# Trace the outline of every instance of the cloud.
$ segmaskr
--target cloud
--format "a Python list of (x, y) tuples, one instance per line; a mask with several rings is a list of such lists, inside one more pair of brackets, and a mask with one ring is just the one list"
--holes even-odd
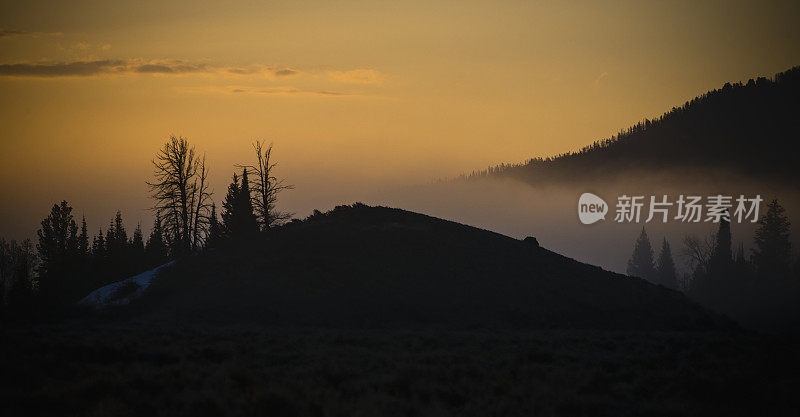
[(103, 75), (114, 75), (135, 73), (161, 75), (175, 75), (195, 73), (213, 73), (215, 69), (204, 63), (199, 63), (176, 60), (161, 60), (145, 62), (138, 60), (84, 60), (86, 61), (0, 64), (0, 76), (15, 77), (51, 78), (60, 77), (85, 77)]
[[(0, 77), (33, 78), (82, 77), (137, 75), (166, 76), (176, 76), (197, 74), (211, 77), (230, 78), (241, 78), (251, 80), (262, 80), (277, 81), (298, 76), (310, 76), (317, 79), (319, 73), (314, 71), (303, 71), (288, 67), (256, 64), (247, 66), (215, 66), (203, 61), (167, 60), (114, 59), (86, 59), (81, 60), (58, 62), (24, 62), (0, 64)], [(321, 73), (328, 77), (328, 81), (356, 84), (378, 84), (385, 78), (380, 72), (370, 69), (357, 69), (345, 71), (328, 71)], [(313, 92), (307, 91), (302, 92), (322, 95), (348, 95), (340, 92), (322, 90)], [(98, 46), (86, 43), (73, 44), (73, 49), (88, 49)], [(262, 91), (263, 94), (292, 94), (285, 90), (277, 91)]]
[(138, 73), (159, 74), (175, 74), (198, 73), (204, 73), (211, 72), (211, 68), (207, 65), (202, 63), (192, 63), (180, 61), (168, 61), (164, 62), (143, 64), (133, 67), (133, 71)]
[(62, 36), (62, 33), (58, 32), (32, 32), (23, 30), (13, 29), (8, 29), (0, 28), (0, 38), (7, 38), (30, 37), (37, 38), (47, 36)]
[(279, 77), (287, 77), (297, 75), (301, 72), (293, 69), (281, 67), (258, 65), (253, 65), (245, 67), (233, 67), (221, 68), (222, 72), (234, 75), (245, 76), (260, 75), (270, 79), (273, 79)]
[(278, 76), (289, 76), (296, 75), (297, 73), (297, 71), (290, 69), (280, 69), (282, 70), (275, 71), (275, 75)]
[(384, 78), (383, 74), (378, 71), (370, 69), (355, 69), (357, 70), (341, 71), (328, 71), (327, 74), (330, 78), (338, 82), (346, 83), (369, 84), (378, 84), (382, 82)]
[(77, 61), (65, 63), (34, 64), (28, 63), (6, 64), (0, 64), (0, 76), (13, 77), (57, 77), (80, 76), (92, 76), (102, 74), (123, 72), (127, 71), (127, 62), (122, 60), (95, 60), (93, 61)]
[(350, 94), (349, 93), (325, 91), (315, 91), (303, 90), (293, 87), (258, 88), (235, 87), (228, 90), (234, 94), (272, 95), (292, 95), (315, 96), (346, 96)]
[(0, 38), (4, 37), (8, 37), (17, 36), (25, 34), (25, 32), (20, 30), (14, 30), (4, 29), (0, 28)]
[(348, 96), (355, 97), (355, 95), (345, 92), (306, 90), (291, 86), (266, 88), (241, 86), (229, 86), (225, 87), (215, 86), (204, 86), (202, 87), (186, 87), (180, 88), (180, 91), (191, 93), (206, 94), (236, 95), (241, 96), (287, 96), (302, 97), (344, 97)]

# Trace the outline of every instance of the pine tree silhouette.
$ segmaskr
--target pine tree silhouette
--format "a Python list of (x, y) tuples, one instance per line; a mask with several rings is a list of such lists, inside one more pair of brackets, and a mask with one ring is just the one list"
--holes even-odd
[(211, 213), (209, 221), (209, 234), (206, 240), (206, 248), (214, 248), (218, 246), (224, 237), (224, 231), (222, 225), (219, 223), (216, 211), (216, 205), (212, 203)]
[(121, 211), (116, 211), (115, 217), (113, 221), (114, 235), (114, 240), (112, 244), (113, 250), (115, 255), (118, 256), (123, 257), (128, 254), (125, 253), (128, 245), (128, 239), (126, 230), (124, 226)]
[(105, 258), (106, 252), (106, 245), (102, 229), (100, 228), (97, 235), (94, 238), (92, 246), (92, 255), (95, 261)]
[(83, 215), (81, 223), (80, 233), (78, 237), (78, 252), (81, 258), (87, 258), (90, 253), (89, 240), (86, 219)]
[(757, 273), (761, 279), (775, 279), (786, 278), (790, 270), (791, 254), (790, 232), (791, 224), (785, 213), (785, 209), (776, 200), (772, 200), (768, 205), (767, 213), (759, 221), (759, 227), (756, 231), (754, 241), (756, 247), (753, 249), (752, 260)]
[(677, 289), (677, 279), (674, 261), (672, 255), (670, 246), (665, 237), (663, 240), (662, 248), (657, 261), (657, 282), (662, 285), (669, 288)]
[(226, 232), (229, 237), (233, 239), (238, 239), (251, 237), (257, 233), (259, 228), (257, 220), (252, 207), (249, 185), (247, 178), (247, 170), (243, 168), (243, 173), (241, 179), (241, 185), (238, 176), (234, 173), (232, 183), (229, 185), (228, 190), (223, 206), (224, 210), (222, 216)]
[(720, 222), (714, 246), (709, 263), (709, 270), (708, 279), (712, 290), (720, 291), (725, 287), (730, 285), (733, 260), (732, 249), (732, 240), (730, 222), (723, 218)]
[(642, 278), (653, 282), (655, 278), (655, 268), (653, 258), (653, 252), (652, 247), (644, 227), (643, 228), (637, 240), (630, 261), (629, 259), (626, 273), (630, 276)]
[(153, 228), (147, 242), (145, 250), (146, 265), (149, 267), (157, 266), (165, 263), (168, 257), (167, 250), (167, 246), (164, 241), (164, 235), (160, 216), (157, 213)]
[(47, 297), (57, 297), (73, 283), (65, 281), (71, 278), (70, 273), (78, 254), (78, 229), (72, 214), (72, 208), (65, 200), (51, 208), (51, 213), (41, 223), (41, 227), (37, 232), (38, 241), (37, 248), (41, 262), (39, 269), (39, 289)]
[(137, 226), (129, 244), (129, 255), (131, 259), (131, 263), (133, 272), (136, 273), (140, 272), (145, 269), (146, 265), (145, 256), (145, 247), (143, 239), (143, 234), (141, 228), (141, 224), (137, 222)]

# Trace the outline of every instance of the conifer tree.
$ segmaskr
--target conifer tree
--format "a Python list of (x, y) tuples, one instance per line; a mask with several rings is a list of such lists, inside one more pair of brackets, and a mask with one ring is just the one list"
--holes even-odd
[(722, 276), (730, 272), (730, 266), (733, 260), (732, 251), (732, 240), (730, 222), (724, 219), (721, 219), (719, 226), (713, 251), (711, 255), (710, 264), (710, 271), (712, 275)]
[(70, 278), (78, 252), (78, 229), (72, 214), (72, 208), (65, 200), (52, 206), (51, 212), (41, 223), (41, 227), (37, 232), (38, 241), (37, 248), (41, 262), (39, 269), (39, 280), (40, 290), (51, 295), (57, 295), (60, 289), (70, 284), (63, 281)]
[(671, 252), (671, 248), (665, 237), (663, 240), (662, 248), (657, 261), (657, 271), (658, 283), (668, 288), (677, 289), (677, 279), (674, 261)]
[(752, 258), (755, 269), (760, 279), (772, 279), (787, 278), (791, 263), (790, 222), (785, 213), (785, 209), (775, 200), (769, 203), (767, 212), (758, 222), (759, 226), (755, 233), (755, 247), (753, 251)]
[(130, 243), (130, 250), (129, 250), (132, 266), (135, 271), (141, 271), (145, 266), (145, 248), (143, 238), (143, 234), (141, 228), (141, 224), (138, 222)]
[(163, 264), (168, 259), (167, 246), (164, 241), (164, 234), (162, 228), (162, 224), (160, 216), (157, 213), (153, 228), (149, 236), (145, 250), (145, 254), (147, 261), (147, 266), (150, 267), (157, 266)]
[(655, 280), (655, 268), (653, 258), (653, 250), (644, 227), (643, 228), (636, 242), (631, 258), (628, 262), (627, 271), (626, 271), (628, 275), (645, 279), (651, 281)]
[(112, 245), (113, 246), (115, 255), (123, 257), (126, 255), (126, 251), (128, 244), (128, 239), (126, 230), (124, 226), (122, 216), (120, 211), (117, 211), (113, 220), (114, 238)]
[(103, 236), (103, 232), (101, 228), (100, 228), (97, 235), (94, 238), (92, 246), (92, 256), (96, 261), (104, 258), (106, 254), (106, 247), (105, 240)]
[(82, 258), (86, 258), (90, 255), (90, 251), (88, 231), (85, 216), (83, 216), (81, 224), (80, 233), (78, 237), (78, 250), (79, 254)]
[(206, 240), (206, 248), (213, 248), (219, 245), (220, 241), (223, 239), (224, 235), (223, 227), (219, 222), (217, 217), (216, 208), (215, 204), (212, 204), (211, 213), (209, 221), (209, 232), (208, 236)]
[(224, 212), (222, 214), (225, 228), (228, 235), (232, 238), (237, 239), (250, 237), (257, 233), (259, 229), (257, 219), (254, 213), (251, 198), (248, 180), (247, 179), (247, 169), (243, 169), (240, 185), (238, 176), (234, 173), (233, 181), (229, 186), (225, 201), (223, 203)]
[(114, 234), (114, 225), (112, 220), (109, 225), (106, 231), (105, 242), (105, 253), (107, 257), (113, 256), (115, 247), (116, 238)]

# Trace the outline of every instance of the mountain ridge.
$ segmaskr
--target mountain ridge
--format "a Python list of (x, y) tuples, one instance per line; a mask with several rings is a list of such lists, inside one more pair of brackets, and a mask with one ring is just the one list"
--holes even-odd
[(149, 292), (132, 307), (137, 319), (176, 320), (180, 322), (235, 323), (372, 328), (394, 327), (501, 328), (592, 328), (670, 330), (732, 329), (737, 326), (692, 302), (681, 293), (575, 261), (531, 243), (481, 229), (403, 210), (357, 204), (339, 207), (327, 213), (316, 212), (307, 219), (282, 226), (251, 242), (183, 260), (153, 283)]
[(799, 174), (800, 156), (790, 150), (797, 145), (799, 132), (795, 122), (800, 109), (800, 65), (768, 78), (751, 79), (746, 83), (727, 83), (721, 88), (712, 90), (692, 99), (652, 120), (646, 119), (607, 139), (596, 141), (576, 152), (570, 152), (547, 158), (533, 158), (521, 164), (503, 164), (462, 176), (467, 179), (488, 178), (513, 178), (532, 184), (539, 184), (551, 181), (582, 181), (601, 178), (610, 178), (627, 171), (638, 170), (654, 173), (684, 169), (692, 171), (726, 172), (780, 181), (793, 185), (793, 179)]

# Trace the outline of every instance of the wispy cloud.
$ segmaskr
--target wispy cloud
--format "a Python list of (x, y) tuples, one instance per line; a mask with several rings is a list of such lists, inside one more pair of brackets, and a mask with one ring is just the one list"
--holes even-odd
[(154, 74), (177, 74), (200, 73), (204, 73), (213, 72), (214, 69), (203, 63), (195, 63), (179, 61), (165, 61), (163, 62), (159, 62), (136, 65), (132, 65), (132, 71), (139, 73)]
[(9, 38), (28, 37), (32, 37), (37, 38), (47, 36), (62, 36), (62, 33), (58, 32), (34, 32), (16, 29), (10, 29), (0, 28), (0, 38)]
[(290, 69), (282, 69), (274, 72), (276, 76), (280, 76), (280, 77), (296, 75), (298, 72), (294, 70)]
[(120, 60), (96, 60), (92, 61), (78, 61), (62, 63), (54, 63), (42, 64), (30, 63), (0, 64), (0, 76), (13, 77), (41, 77), (92, 76), (101, 74), (118, 73), (128, 71), (128, 62)]
[(214, 66), (204, 62), (198, 62), (179, 60), (156, 60), (146, 61), (133, 59), (123, 60), (101, 59), (103, 60), (88, 60), (64, 62), (31, 62), (0, 64), (0, 76), (13, 77), (51, 78), (60, 77), (86, 77), (102, 75), (140, 74), (163, 75), (205, 74), (218, 75), (225, 77), (236, 76), (259, 76), (271, 79), (296, 75), (298, 71), (290, 68), (258, 65), (246, 67), (222, 67)]
[[(0, 64), (0, 78), (15, 78), (42, 79), (141, 76), (172, 77), (197, 75), (222, 81), (239, 83), (250, 86), (237, 86), (209, 85), (180, 88), (184, 92), (208, 94), (313, 97), (368, 97), (362, 92), (338, 91), (342, 84), (380, 84), (385, 76), (374, 69), (359, 69), (344, 71), (323, 71), (315, 70), (305, 71), (284, 66), (255, 64), (246, 66), (215, 66), (208, 62), (179, 60), (103, 59), (86, 59), (66, 62), (25, 62)], [(253, 85), (267, 80), (273, 85), (265, 86)], [(300, 84), (301, 88), (285, 85), (289, 83)]]
[(328, 71), (327, 74), (332, 80), (344, 83), (369, 84), (378, 84), (382, 82), (384, 78), (383, 74), (378, 71), (371, 69), (354, 69), (356, 70), (340, 71)]
[(282, 77), (288, 77), (300, 74), (298, 70), (289, 68), (276, 66), (256, 65), (249, 65), (251, 66), (239, 67), (225, 67), (221, 68), (221, 71), (228, 74), (246, 76), (259, 75), (271, 79)]
[(235, 95), (291, 96), (337, 97), (354, 96), (349, 93), (343, 92), (311, 90), (307, 90), (291, 86), (266, 88), (239, 86), (229, 86), (225, 87), (209, 86), (204, 87), (189, 87), (180, 89), (183, 91), (193, 93), (212, 94)]
[(84, 41), (80, 41), (72, 44), (67, 47), (65, 47), (59, 44), (59, 49), (66, 51), (70, 51), (83, 52), (95, 50), (98, 51), (107, 51), (111, 49), (111, 45), (107, 43), (92, 43)]
[(4, 37), (8, 37), (17, 36), (24, 34), (25, 32), (20, 30), (16, 30), (4, 29), (0, 28), (0, 38)]

